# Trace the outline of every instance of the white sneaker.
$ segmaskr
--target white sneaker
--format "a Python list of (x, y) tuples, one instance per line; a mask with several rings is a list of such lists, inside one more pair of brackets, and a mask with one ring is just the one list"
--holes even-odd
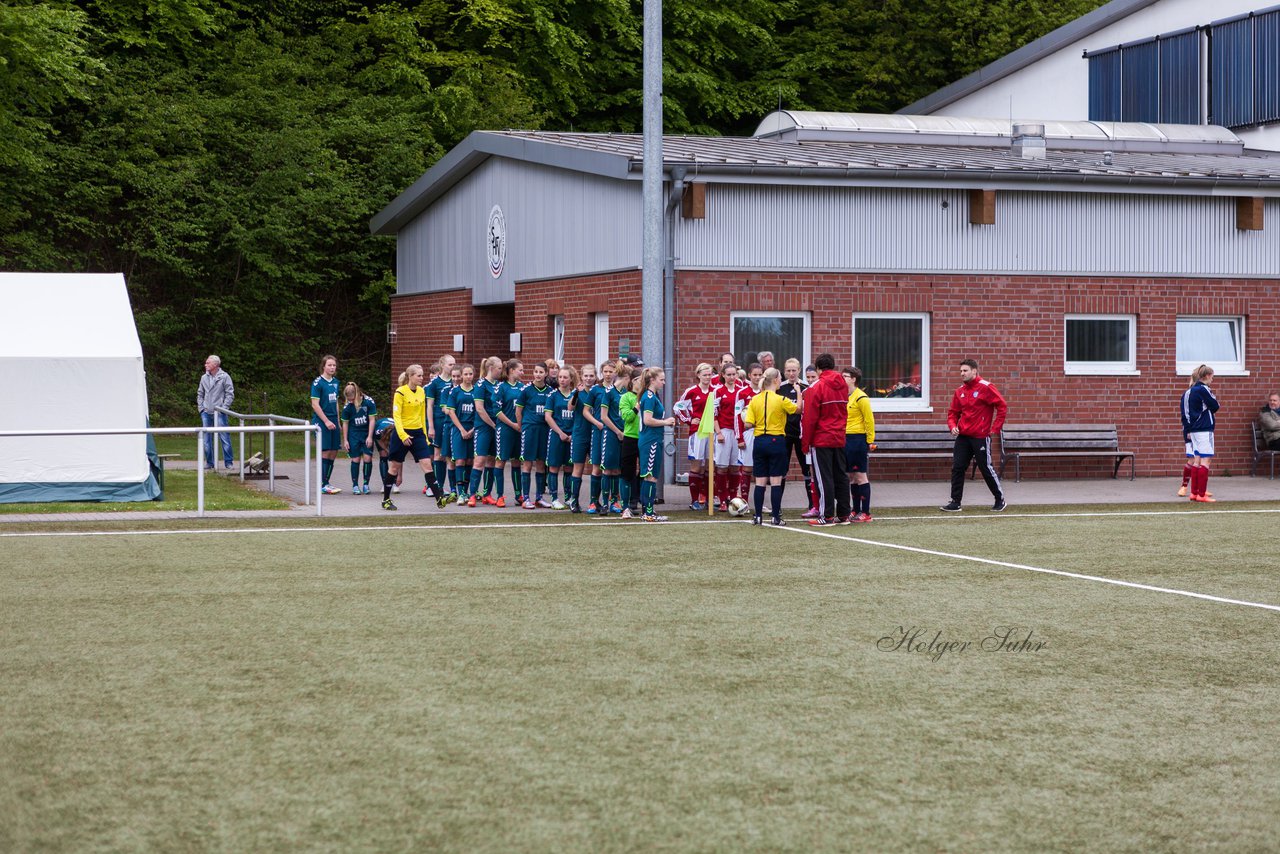
[(547, 509), (551, 508), (553, 505), (545, 499), (538, 499), (536, 503), (536, 507)]
[(557, 499), (551, 505), (551, 509), (560, 510), (567, 509), (567, 505), (561, 500)]
[(625, 508), (620, 515), (620, 518), (629, 520), (634, 518), (630, 508)]
[(390, 491), (394, 494), (399, 494), (401, 490), (399, 486), (397, 485), (393, 485)]

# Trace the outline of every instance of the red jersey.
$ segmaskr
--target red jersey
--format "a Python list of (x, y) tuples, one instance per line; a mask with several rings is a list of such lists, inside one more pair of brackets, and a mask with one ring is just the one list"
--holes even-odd
[(749, 383), (739, 389), (737, 395), (737, 404), (736, 435), (741, 439), (744, 432), (748, 429), (741, 417), (746, 410), (751, 401), (759, 392), (751, 387)]
[(713, 387), (705, 391), (696, 383), (685, 391), (673, 408), (675, 416), (681, 423), (689, 425), (695, 430), (703, 416), (707, 402), (714, 397), (715, 391)]
[(714, 391), (715, 408), (715, 420), (717, 429), (733, 429), (737, 435), (737, 391), (722, 385)]
[(1004, 423), (1007, 411), (1007, 403), (995, 387), (978, 375), (971, 380), (963, 384), (955, 391), (948, 413), (948, 428), (958, 429), (961, 436), (984, 439), (999, 432)]

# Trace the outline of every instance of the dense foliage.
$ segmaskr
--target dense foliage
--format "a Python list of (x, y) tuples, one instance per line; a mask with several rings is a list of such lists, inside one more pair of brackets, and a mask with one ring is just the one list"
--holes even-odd
[[(388, 371), (384, 332), (393, 280), (393, 241), (368, 236), (368, 219), (472, 129), (501, 127), (636, 131), (641, 115), (641, 0), (409, 0), (373, 6), (341, 0), (0, 0), (0, 264), (7, 270), (123, 271), (127, 277), (146, 353), (153, 407), (160, 420), (191, 418), (195, 380), (206, 352), (218, 352), (257, 408), (264, 393), (273, 409), (299, 408), (322, 352), (342, 358), (343, 374), (380, 387)], [(668, 0), (665, 4), (665, 120), (667, 132), (742, 134), (775, 107), (890, 112), (1100, 4), (1101, 0), (734, 0)]]

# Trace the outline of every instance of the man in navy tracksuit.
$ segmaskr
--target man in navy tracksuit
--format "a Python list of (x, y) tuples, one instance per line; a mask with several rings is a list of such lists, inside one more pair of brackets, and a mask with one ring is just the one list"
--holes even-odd
[(1001, 429), (1007, 414), (1007, 402), (993, 385), (979, 376), (977, 361), (965, 358), (960, 364), (959, 372), (962, 383), (955, 392), (948, 413), (948, 425), (955, 439), (951, 485), (951, 501), (939, 509), (949, 512), (961, 511), (966, 470), (975, 457), (984, 479), (994, 498), (993, 511), (1003, 511), (1007, 506), (1000, 481), (992, 466), (990, 450), (991, 436)]

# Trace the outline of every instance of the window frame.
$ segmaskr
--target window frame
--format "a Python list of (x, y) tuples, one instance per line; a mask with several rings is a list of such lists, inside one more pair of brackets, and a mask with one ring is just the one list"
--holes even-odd
[(609, 312), (593, 313), (594, 347), (595, 363), (597, 367), (610, 359), (609, 342)]
[(559, 364), (564, 365), (564, 356), (566, 329), (566, 319), (564, 314), (557, 314), (552, 316), (552, 358)]
[(850, 324), (850, 364), (857, 366), (857, 337), (856, 328), (858, 319), (912, 319), (921, 321), (921, 352), (920, 359), (921, 393), (920, 397), (904, 398), (881, 398), (869, 396), (873, 412), (932, 412), (931, 395), (932, 390), (931, 373), (932, 317), (930, 312), (862, 312), (852, 312)]
[[(812, 363), (812, 313), (807, 311), (743, 311), (730, 311), (729, 324), (729, 345), (728, 352), (736, 354), (736, 319), (757, 317), (762, 318), (792, 319), (799, 318), (803, 320), (803, 353), (800, 357), (802, 368)], [(789, 356), (774, 352), (775, 366), (781, 373), (785, 361)]]
[[(1137, 376), (1142, 374), (1137, 367), (1138, 333), (1137, 314), (1128, 314), (1067, 313), (1063, 316), (1062, 333), (1063, 339), (1062, 350), (1064, 375)], [(1127, 321), (1129, 325), (1129, 359), (1125, 362), (1096, 361), (1070, 361), (1067, 357), (1067, 327), (1070, 322), (1083, 320), (1114, 321)]]
[[(1175, 319), (1175, 370), (1178, 375), (1188, 376), (1201, 364), (1209, 366), (1216, 375), (1229, 376), (1250, 376), (1246, 366), (1247, 328), (1246, 317), (1242, 315), (1178, 315)], [(1236, 325), (1238, 345), (1237, 359), (1233, 362), (1200, 360), (1183, 361), (1177, 359), (1177, 324), (1188, 321), (1227, 321)]]

